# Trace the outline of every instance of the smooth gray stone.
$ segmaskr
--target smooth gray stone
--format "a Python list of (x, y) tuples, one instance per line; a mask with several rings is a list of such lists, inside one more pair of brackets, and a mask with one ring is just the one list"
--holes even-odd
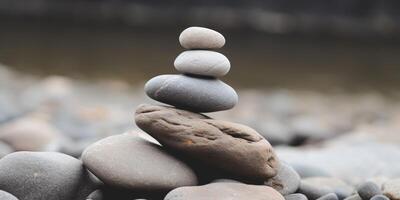
[(126, 133), (105, 138), (89, 146), (82, 154), (82, 159), (85, 166), (102, 181), (107, 185), (121, 189), (125, 189), (137, 192), (145, 192), (149, 193), (156, 192), (164, 192), (179, 187), (197, 184), (197, 178), (193, 171), (184, 163), (164, 151), (161, 146), (150, 142), (132, 133)]
[(366, 182), (362, 184), (357, 188), (357, 192), (362, 199), (365, 200), (370, 200), (373, 196), (382, 194), (382, 192), (378, 185), (372, 182)]
[(13, 195), (7, 192), (0, 190), (0, 200), (18, 200), (18, 198), (17, 198)]
[(228, 59), (222, 54), (214, 51), (202, 50), (191, 50), (182, 52), (175, 60), (174, 63), (175, 68), (179, 71), (183, 73), (193, 74), (198, 75), (216, 77), (220, 77), (225, 75), (229, 72), (230, 68), (230, 63)]
[(353, 195), (350, 196), (345, 198), (344, 200), (362, 200), (360, 196), (357, 194)]
[(104, 196), (102, 191), (100, 190), (96, 190), (90, 194), (86, 199), (87, 200), (104, 200)]
[(300, 176), (301, 178), (316, 177), (331, 177), (328, 172), (327, 172), (322, 169), (315, 166), (304, 164), (299, 164), (295, 163), (297, 164), (291, 164), (291, 165), (296, 171)]
[(294, 169), (290, 166), (285, 163), (281, 162), (279, 167), (278, 170), (278, 174), (274, 177), (266, 181), (264, 184), (269, 186), (272, 187), (283, 195), (287, 195), (296, 192), (299, 187), (300, 183), (300, 177)]
[(145, 91), (148, 96), (153, 99), (179, 108), (196, 112), (212, 112), (226, 110), (233, 108), (238, 103), (238, 96), (234, 89), (220, 80), (211, 78), (202, 78), (183, 75), (161, 75), (156, 77), (155, 77), (148, 81), (145, 86)]
[(83, 166), (81, 161), (70, 156), (64, 154), (52, 152), (16, 152), (6, 156), (0, 160), (0, 188), (11, 193), (19, 199), (24, 200), (79, 200), (85, 199), (96, 187), (88, 172)]
[(287, 195), (284, 196), (285, 200), (308, 200), (308, 198), (303, 194), (299, 193), (296, 193)]
[(1, 158), (15, 151), (11, 146), (4, 142), (0, 141), (0, 158)]
[(400, 178), (396, 178), (398, 179), (393, 179), (389, 180), (384, 183), (382, 188), (383, 190), (383, 194), (390, 198), (392, 200), (400, 200)]
[(390, 200), (387, 196), (383, 195), (379, 194), (381, 195), (376, 195), (371, 198), (370, 200)]
[(327, 194), (317, 199), (318, 200), (339, 200), (338, 196), (334, 193), (330, 193), (328, 194)]
[(223, 35), (214, 30), (202, 27), (190, 27), (182, 31), (182, 32), (179, 37), (179, 41), (182, 47), (186, 48), (187, 49), (215, 49), (223, 47), (225, 43), (225, 39)]
[(309, 199), (313, 200), (321, 197), (330, 193), (335, 193), (338, 197), (339, 199), (343, 199), (351, 195), (353, 191), (353, 188), (341, 180), (336, 178), (324, 177), (314, 177), (312, 178), (308, 178), (302, 179), (299, 188), (298, 192), (299, 192), (306, 195)]

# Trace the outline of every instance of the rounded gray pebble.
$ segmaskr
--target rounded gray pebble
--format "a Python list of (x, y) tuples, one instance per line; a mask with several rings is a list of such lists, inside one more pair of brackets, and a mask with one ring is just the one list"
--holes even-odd
[(225, 43), (225, 39), (223, 35), (218, 32), (211, 29), (206, 28), (202, 27), (190, 27), (182, 31), (182, 32), (179, 37), (179, 41), (181, 45), (181, 46), (187, 49), (215, 49), (223, 47)]
[(353, 195), (352, 195), (345, 198), (344, 200), (362, 200), (360, 196), (357, 194)]
[(328, 194), (327, 194), (317, 199), (318, 200), (339, 200), (338, 196), (334, 193), (330, 193)]
[(382, 194), (382, 192), (378, 185), (372, 182), (366, 182), (362, 184), (357, 188), (357, 192), (362, 199), (365, 200), (369, 200), (376, 195), (378, 195)]
[(212, 78), (202, 78), (183, 75), (161, 75), (156, 77), (155, 77), (148, 81), (145, 86), (145, 91), (148, 96), (153, 99), (180, 108), (196, 112), (212, 112), (226, 110), (233, 108), (238, 103), (238, 96), (234, 89), (220, 80)]
[(182, 52), (175, 60), (174, 63), (175, 68), (179, 71), (183, 73), (193, 74), (198, 75), (216, 77), (220, 77), (225, 75), (229, 72), (230, 68), (230, 63), (228, 59), (222, 54), (217, 52), (205, 50), (191, 50)]
[(370, 200), (390, 200), (387, 196), (383, 195), (379, 194), (381, 195), (376, 195), (371, 198)]
[(18, 200), (18, 198), (17, 198), (13, 195), (7, 192), (0, 190), (0, 200)]
[(287, 195), (284, 196), (285, 200), (308, 200), (308, 198), (303, 194), (299, 193), (296, 193)]

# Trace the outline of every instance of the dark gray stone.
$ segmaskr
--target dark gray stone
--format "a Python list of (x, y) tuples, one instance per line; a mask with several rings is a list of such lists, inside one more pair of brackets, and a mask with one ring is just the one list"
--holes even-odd
[(82, 158), (85, 166), (102, 181), (106, 184), (117, 188), (126, 189), (134, 191), (152, 192), (159, 191), (167, 191), (179, 187), (197, 184), (197, 178), (193, 171), (184, 163), (163, 151), (159, 145), (147, 141), (132, 133), (117, 135), (108, 137), (97, 142), (88, 147), (83, 153)]
[(357, 192), (362, 199), (365, 200), (370, 200), (373, 196), (377, 195), (382, 194), (382, 192), (378, 185), (372, 182), (366, 182), (362, 184), (357, 188)]
[(290, 166), (285, 163), (281, 162), (279, 167), (278, 170), (278, 174), (274, 177), (267, 180), (264, 184), (269, 186), (272, 187), (283, 195), (287, 195), (296, 192), (299, 187), (300, 183), (300, 177), (294, 169)]
[(258, 200), (284, 200), (284, 197), (278, 192), (272, 188), (268, 186), (256, 185), (251, 185), (239, 183), (213, 183), (201, 186), (183, 187), (175, 189), (168, 193), (164, 200), (202, 200), (206, 199), (221, 200), (241, 200), (245, 199)]
[(18, 200), (18, 198), (17, 198), (13, 195), (7, 192), (0, 190), (0, 199), (3, 200)]
[(285, 200), (308, 200), (308, 198), (303, 194), (299, 193), (296, 193), (287, 195), (284, 196)]
[(81, 200), (86, 198), (96, 187), (88, 172), (83, 166), (81, 161), (64, 154), (52, 152), (16, 152), (6, 156), (0, 160), (0, 189), (4, 190), (11, 193), (21, 200), (42, 200), (46, 199), (57, 200)]
[(138, 107), (136, 111), (135, 120), (136, 124), (143, 130), (152, 136), (164, 146), (186, 155), (192, 159), (216, 168), (242, 178), (260, 181), (264, 181), (276, 175), (279, 162), (271, 145), (259, 134), (254, 130), (249, 127), (243, 125), (225, 121), (211, 119), (203, 115), (187, 111), (169, 107), (149, 105), (145, 104)]
[(180, 108), (196, 112), (212, 112), (226, 110), (233, 108), (238, 103), (238, 96), (233, 88), (218, 79), (201, 77), (195, 77), (184, 75), (161, 75), (156, 77), (155, 77), (148, 81), (145, 86), (145, 91), (148, 96), (153, 99)]

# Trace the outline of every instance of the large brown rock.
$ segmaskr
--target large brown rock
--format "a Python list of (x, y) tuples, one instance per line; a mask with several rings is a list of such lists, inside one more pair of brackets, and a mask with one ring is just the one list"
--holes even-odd
[(202, 200), (206, 199), (227, 200), (241, 200), (245, 199), (258, 200), (284, 200), (284, 197), (278, 192), (272, 188), (268, 186), (255, 185), (251, 185), (239, 183), (233, 183), (221, 182), (219, 183), (213, 183), (201, 186), (195, 186), (183, 187), (175, 189), (168, 193), (164, 200)]
[(163, 145), (173, 150), (183, 153), (196, 160), (250, 180), (265, 180), (276, 175), (279, 162), (269, 142), (254, 130), (244, 125), (219, 120), (215, 120), (203, 115), (187, 111), (169, 107), (149, 105), (140, 105), (136, 112), (135, 120), (137, 125), (156, 139)]

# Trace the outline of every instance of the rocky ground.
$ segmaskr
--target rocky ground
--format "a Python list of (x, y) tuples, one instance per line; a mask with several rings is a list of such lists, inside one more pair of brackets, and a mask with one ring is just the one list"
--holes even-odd
[[(18, 190), (9, 187), (18, 185), (18, 176), (22, 174), (31, 174), (35, 177), (50, 177), (39, 193), (54, 193), (53, 199), (85, 199), (85, 195), (104, 185), (91, 174), (81, 169), (79, 161), (63, 154), (67, 154), (79, 158), (86, 147), (101, 139), (109, 137), (99, 142), (102, 146), (112, 143), (117, 143), (123, 146), (137, 143), (138, 148), (124, 151), (99, 148), (91, 154), (113, 152), (103, 160), (94, 160), (93, 174), (99, 164), (114, 163), (126, 157), (128, 163), (153, 170), (155, 176), (164, 176), (174, 179), (173, 183), (167, 178), (158, 184), (160, 191), (167, 185), (192, 185), (198, 182), (204, 184), (213, 180), (195, 180), (193, 173), (185, 164), (173, 157), (166, 157), (158, 149), (130, 138), (127, 134), (139, 134), (143, 138), (154, 141), (150, 136), (142, 132), (134, 123), (134, 114), (137, 107), (144, 103), (159, 104), (144, 95), (143, 84), (135, 87), (120, 81), (110, 80), (88, 82), (59, 76), (39, 77), (18, 73), (0, 66), (0, 156), (3, 157), (15, 151), (54, 151), (63, 153), (61, 157), (58, 153), (32, 153), (28, 152), (14, 153), (0, 160), (0, 189), (8, 192), (13, 191), (26, 199), (40, 199), (40, 197), (29, 196), (29, 187)], [(384, 94), (372, 92), (353, 93), (281, 90), (239, 90), (239, 103), (234, 109), (210, 114), (213, 118), (240, 123), (253, 128), (272, 144), (277, 155), (285, 167), (270, 185), (283, 185), (279, 192), (284, 195), (286, 190), (294, 190), (307, 195), (308, 199), (315, 199), (330, 193), (336, 193), (334, 197), (327, 195), (326, 199), (344, 198), (371, 199), (367, 192), (373, 193), (375, 185), (379, 187), (385, 195), (393, 200), (400, 200), (400, 167), (400, 100), (400, 93)], [(222, 179), (200, 187), (181, 189), (167, 195), (166, 199), (179, 199), (180, 194), (190, 199), (190, 195), (212, 193), (216, 191), (221, 194), (244, 189), (250, 196), (264, 192), (272, 195), (267, 199), (280, 199), (270, 189), (238, 185), (235, 181)], [(106, 196), (99, 189), (86, 198), (95, 200), (104, 198), (115, 199), (111, 194), (124, 194), (120, 189), (128, 187), (131, 182), (126, 183), (122, 182), (118, 190), (114, 188), (103, 189), (109, 191)], [(134, 160), (140, 149), (148, 149), (144, 153), (153, 152), (147, 156), (152, 160)], [(284, 197), (291, 200), (307, 198), (299, 194)], [(78, 182), (71, 183), (65, 177), (80, 177)], [(7, 199), (15, 199), (7, 193), (0, 193), (0, 197)], [(64, 171), (67, 176), (53, 175), (59, 173), (54, 167)], [(129, 170), (122, 162), (117, 168)], [(62, 187), (65, 194), (64, 198), (57, 196), (63, 193), (58, 192)], [(81, 185), (79, 192), (72, 191), (76, 185)], [(131, 171), (126, 176), (142, 176)], [(25, 182), (25, 184), (45, 184), (40, 182)], [(162, 172), (157, 166), (165, 165)], [(385, 199), (384, 195), (373, 198)], [(149, 199), (156, 199), (161, 197), (145, 197)], [(32, 167), (23, 169), (24, 164)], [(62, 184), (67, 182), (71, 188)], [(77, 196), (66, 197), (72, 193)], [(43, 162), (49, 165), (38, 165)]]

